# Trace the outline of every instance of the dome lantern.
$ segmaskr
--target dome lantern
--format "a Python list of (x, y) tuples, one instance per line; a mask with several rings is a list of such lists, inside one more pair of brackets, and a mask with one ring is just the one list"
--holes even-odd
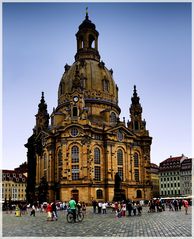
[(95, 24), (92, 23), (91, 20), (89, 20), (88, 12), (86, 10), (86, 13), (85, 20), (80, 24), (78, 32), (76, 33), (77, 45), (77, 52), (75, 56), (75, 60), (77, 61), (81, 59), (91, 59), (95, 60), (100, 61), (100, 56), (98, 50), (98, 38), (99, 34), (96, 28)]

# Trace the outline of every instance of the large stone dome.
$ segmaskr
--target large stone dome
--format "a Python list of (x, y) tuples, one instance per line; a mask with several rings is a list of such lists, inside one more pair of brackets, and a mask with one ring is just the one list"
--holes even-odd
[(58, 93), (58, 105), (63, 104), (68, 97), (68, 95), (73, 93), (75, 80), (77, 78), (79, 82), (78, 83), (83, 91), (85, 99), (96, 99), (101, 100), (105, 102), (111, 102), (114, 104), (118, 104), (118, 89), (113, 79), (112, 74), (112, 70), (109, 70), (105, 67), (103, 62), (99, 62), (94, 60), (87, 59), (85, 60), (77, 61), (71, 66), (65, 65), (65, 71), (60, 82)]
[(118, 88), (113, 79), (113, 69), (107, 69), (104, 62), (100, 60), (100, 56), (98, 50), (98, 38), (99, 34), (95, 26), (89, 19), (86, 13), (86, 18), (79, 27), (77, 34), (76, 32), (77, 46), (77, 52), (75, 56), (75, 62), (70, 66), (66, 64), (65, 67), (65, 71), (62, 77), (59, 85), (58, 94), (58, 109), (60, 109), (69, 102), (72, 97), (73, 92), (79, 89), (83, 96), (85, 103), (96, 104), (103, 104), (109, 106), (114, 107), (117, 113), (120, 114), (120, 109), (118, 105)]

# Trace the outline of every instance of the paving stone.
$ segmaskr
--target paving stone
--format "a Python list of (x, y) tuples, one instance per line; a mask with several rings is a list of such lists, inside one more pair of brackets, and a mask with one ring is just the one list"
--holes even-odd
[(84, 237), (155, 237), (192, 237), (192, 208), (189, 206), (189, 214), (186, 216), (184, 211), (173, 212), (168, 210), (158, 213), (148, 213), (148, 209), (144, 207), (143, 209), (142, 216), (136, 216), (116, 218), (114, 213), (108, 210), (107, 214), (92, 214), (92, 208), (88, 207), (84, 220), (80, 223), (68, 223), (66, 220), (66, 214), (63, 210), (58, 212), (59, 216), (58, 220), (49, 222), (47, 220), (47, 214), (45, 213), (36, 212), (36, 216), (31, 218), (29, 214), (19, 217), (15, 217), (14, 213), (10, 214), (3, 212), (2, 217), (2, 233), (3, 237), (77, 237), (75, 236)]

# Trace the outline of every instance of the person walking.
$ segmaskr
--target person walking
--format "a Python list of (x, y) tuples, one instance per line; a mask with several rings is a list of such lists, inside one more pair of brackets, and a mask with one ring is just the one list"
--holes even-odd
[(173, 204), (175, 211), (178, 211), (178, 201), (175, 199), (173, 202)]
[(85, 215), (86, 213), (86, 205), (84, 201), (82, 204), (82, 210)]
[(118, 210), (118, 202), (114, 202), (114, 209), (116, 213)]
[(142, 208), (141, 204), (140, 204), (138, 201), (137, 206), (138, 215), (141, 216)]
[(97, 203), (96, 200), (93, 200), (92, 202), (93, 210), (94, 215), (96, 212)]
[(103, 214), (106, 214), (106, 203), (104, 201), (102, 204), (102, 210)]
[(121, 207), (122, 215), (124, 218), (126, 215), (126, 205), (124, 201), (122, 203), (122, 209)]
[(48, 203), (47, 206), (46, 210), (47, 212), (47, 221), (53, 221), (52, 212), (52, 208), (51, 203)]
[(57, 210), (56, 204), (54, 201), (51, 206), (52, 208), (52, 215), (53, 221), (54, 219), (57, 220), (58, 219)]
[(98, 213), (101, 214), (102, 206), (102, 202), (100, 200), (98, 203)]
[(69, 206), (72, 212), (74, 221), (76, 224), (76, 203), (74, 199), (72, 197), (71, 200), (69, 202)]
[(80, 212), (82, 208), (82, 205), (80, 201), (78, 201), (77, 206), (78, 212)]
[(182, 200), (180, 198), (179, 203), (179, 210), (181, 210), (182, 204)]
[(34, 205), (32, 205), (32, 209), (30, 215), (31, 217), (32, 215), (35, 216), (35, 211), (36, 209)]
[(128, 216), (131, 216), (132, 207), (132, 203), (131, 200), (128, 200), (127, 204)]
[(133, 212), (134, 216), (136, 216), (136, 212), (137, 206), (135, 202), (133, 202)]
[(188, 209), (189, 205), (187, 200), (185, 200), (184, 199), (183, 204), (185, 208), (185, 213), (187, 216), (188, 212)]

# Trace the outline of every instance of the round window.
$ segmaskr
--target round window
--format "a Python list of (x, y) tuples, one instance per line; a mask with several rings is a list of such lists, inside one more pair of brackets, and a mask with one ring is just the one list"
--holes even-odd
[(71, 131), (71, 135), (74, 137), (78, 135), (78, 129), (76, 128), (72, 128)]

